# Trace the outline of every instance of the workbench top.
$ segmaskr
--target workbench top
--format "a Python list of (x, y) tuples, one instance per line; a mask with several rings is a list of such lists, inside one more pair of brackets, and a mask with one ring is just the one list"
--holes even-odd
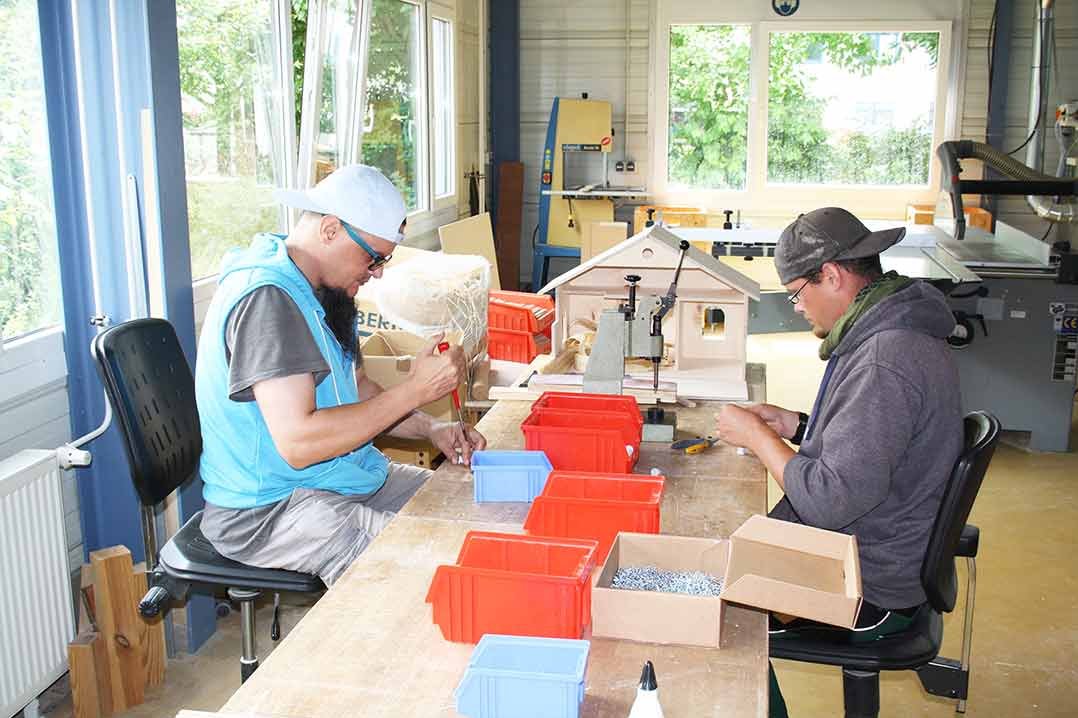
[[(395, 519), (297, 625), (257, 671), (222, 708), (222, 714), (245, 712), (300, 718), (408, 716), (456, 716), (453, 694), (475, 646), (444, 641), (425, 600), (436, 565), (454, 562), (465, 533), (476, 529), (519, 533), (529, 504), (472, 502), (472, 477), (465, 468), (444, 463)], [(655, 663), (666, 718), (713, 716), (766, 716), (768, 690), (766, 613), (732, 606), (725, 612), (722, 649), (636, 643), (609, 639), (592, 639), (582, 717), (627, 717), (643, 661)], [(659, 468), (667, 478), (662, 510), (662, 533), (725, 538), (750, 515), (766, 511), (766, 472), (761, 462), (720, 443), (698, 455), (674, 452), (665, 444), (643, 444), (637, 473)], [(511, 449), (524, 447), (519, 425), (530, 408), (529, 402), (502, 401), (478, 423), (491, 448)], [(712, 434), (717, 403), (702, 403), (693, 409), (677, 407), (679, 437)], [(749, 365), (750, 394), (756, 402), (765, 400), (763, 368)]]

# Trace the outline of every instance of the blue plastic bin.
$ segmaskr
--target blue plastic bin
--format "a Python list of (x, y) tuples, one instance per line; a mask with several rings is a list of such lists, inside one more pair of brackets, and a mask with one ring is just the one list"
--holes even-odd
[(586, 670), (590, 646), (590, 641), (486, 634), (477, 644), (463, 678), (455, 692), (457, 711), (471, 718), (578, 718), (584, 695)]
[(474, 477), (474, 502), (530, 502), (543, 491), (549, 473), (554, 469), (543, 451), (509, 451), (489, 450), (472, 453), (471, 469)]

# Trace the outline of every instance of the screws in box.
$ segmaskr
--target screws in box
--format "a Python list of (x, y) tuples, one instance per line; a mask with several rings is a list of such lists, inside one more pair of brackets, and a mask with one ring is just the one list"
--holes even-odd
[(684, 594), (700, 596), (717, 596), (722, 592), (723, 580), (700, 571), (668, 571), (652, 566), (625, 566), (617, 570), (611, 583), (612, 587), (620, 589)]

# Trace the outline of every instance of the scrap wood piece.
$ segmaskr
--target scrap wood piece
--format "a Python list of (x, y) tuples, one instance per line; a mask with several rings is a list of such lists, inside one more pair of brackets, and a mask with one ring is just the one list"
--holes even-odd
[(93, 569), (96, 617), (108, 658), (112, 703), (115, 711), (120, 712), (143, 702), (147, 676), (144, 648), (148, 628), (136, 611), (142, 593), (136, 593), (130, 550), (123, 546), (115, 546), (91, 552), (90, 558)]
[(82, 633), (69, 643), (68, 650), (70, 678), (74, 718), (106, 718), (112, 715), (113, 711), (108, 657), (104, 641), (99, 633)]

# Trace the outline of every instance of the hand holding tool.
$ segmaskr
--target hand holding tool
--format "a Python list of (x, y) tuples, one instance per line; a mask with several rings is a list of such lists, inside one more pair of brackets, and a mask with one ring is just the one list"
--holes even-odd
[[(453, 389), (451, 393), (458, 424), (461, 434), (462, 440), (467, 441), (468, 434), (463, 420), (462, 411), (462, 407), (457, 389)], [(448, 350), (450, 346), (448, 342), (443, 341), (438, 344), (437, 348), (440, 353)], [(463, 447), (457, 447), (457, 453), (463, 455)]]

